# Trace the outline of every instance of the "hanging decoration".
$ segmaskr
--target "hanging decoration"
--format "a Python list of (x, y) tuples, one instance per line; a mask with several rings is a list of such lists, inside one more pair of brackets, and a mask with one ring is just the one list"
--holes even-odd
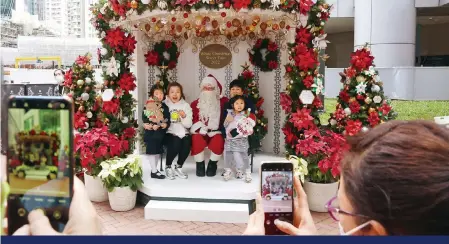
[(279, 50), (278, 45), (274, 42), (267, 38), (262, 39), (258, 39), (255, 43), (253, 47), (249, 52), (249, 59), (252, 64), (260, 68), (261, 71), (266, 72), (271, 71), (278, 68), (278, 62)]

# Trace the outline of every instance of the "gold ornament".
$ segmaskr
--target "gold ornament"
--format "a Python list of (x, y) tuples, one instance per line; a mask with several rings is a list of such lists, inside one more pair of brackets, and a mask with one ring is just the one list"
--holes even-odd
[(349, 102), (353, 102), (357, 100), (356, 99), (355, 97), (351, 97), (349, 100)]
[(136, 0), (132, 0), (134, 1), (131, 1), (131, 8), (133, 9), (137, 9), (138, 6), (138, 2)]
[(261, 31), (262, 29), (263, 31), (266, 30), (268, 26), (267, 23), (263, 22), (260, 24)]
[(151, 25), (149, 24), (145, 24), (145, 29), (148, 33), (151, 29)]
[(371, 108), (367, 111), (370, 113), (375, 112), (375, 109), (373, 108)]
[(305, 76), (305, 72), (303, 71), (301, 71), (300, 74), (301, 77), (304, 77)]
[(84, 106), (80, 106), (78, 110), (81, 112), (84, 112), (85, 110)]
[(235, 18), (235, 19), (232, 20), (232, 25), (235, 27), (240, 27), (241, 25), (241, 24), (240, 20)]
[(282, 21), (279, 23), (279, 27), (282, 29), (284, 29), (286, 25), (285, 21)]

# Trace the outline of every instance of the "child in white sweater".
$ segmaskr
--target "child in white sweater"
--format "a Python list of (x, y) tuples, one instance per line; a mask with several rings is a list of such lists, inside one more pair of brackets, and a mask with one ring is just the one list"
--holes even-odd
[[(181, 169), (190, 152), (191, 144), (191, 138), (189, 134), (189, 129), (192, 125), (192, 111), (189, 103), (185, 102), (182, 86), (176, 82), (172, 82), (168, 84), (167, 93), (167, 97), (164, 103), (168, 106), (170, 114), (170, 126), (168, 129), (166, 139), (167, 152), (166, 159), (166, 177), (169, 179), (175, 179), (176, 176), (182, 179), (186, 179), (188, 178), (187, 174), (183, 173)], [(172, 162), (178, 156), (177, 164), (172, 168)]]

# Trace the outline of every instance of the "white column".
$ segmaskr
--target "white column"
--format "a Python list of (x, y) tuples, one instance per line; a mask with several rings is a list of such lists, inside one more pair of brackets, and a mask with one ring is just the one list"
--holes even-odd
[(371, 49), (375, 59), (375, 63), (377, 67), (407, 67), (414, 66), (415, 62), (415, 47), (416, 25), (416, 9), (414, 0), (357, 0), (353, 2), (355, 6), (354, 35), (354, 44), (356, 49), (367, 42), (371, 44)]

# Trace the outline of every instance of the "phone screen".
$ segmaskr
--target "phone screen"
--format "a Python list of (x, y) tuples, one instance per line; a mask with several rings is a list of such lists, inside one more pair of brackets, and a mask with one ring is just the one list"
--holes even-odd
[(73, 193), (72, 140), (73, 142), (71, 106), (69, 102), (62, 98), (42, 98), (22, 97), (20, 98), (13, 98), (9, 101), (8, 112), (7, 175), (10, 188), (10, 194), (8, 198), (8, 231), (11, 235), (19, 228), (28, 223), (27, 216), (33, 210), (41, 208), (49, 219), (54, 229), (62, 231), (68, 220), (68, 211)]
[(261, 170), (261, 186), (262, 202), (265, 214), (265, 229), (267, 235), (284, 235), (274, 224), (274, 221), (277, 219), (291, 223), (293, 222), (293, 165), (287, 162), (285, 163), (263, 163)]

